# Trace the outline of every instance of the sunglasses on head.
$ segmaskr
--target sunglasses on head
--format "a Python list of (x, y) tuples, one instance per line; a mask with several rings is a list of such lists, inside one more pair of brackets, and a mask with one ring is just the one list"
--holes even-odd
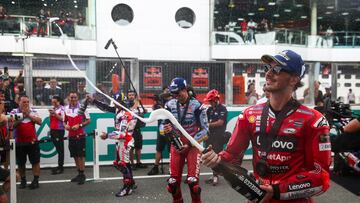
[(290, 74), (294, 74), (294, 73), (287, 70), (280, 66), (276, 66), (272, 67), (268, 64), (265, 64), (263, 67), (263, 68), (265, 72), (265, 73), (269, 71), (270, 69), (272, 72), (272, 73), (277, 75), (281, 73), (281, 72), (285, 72)]

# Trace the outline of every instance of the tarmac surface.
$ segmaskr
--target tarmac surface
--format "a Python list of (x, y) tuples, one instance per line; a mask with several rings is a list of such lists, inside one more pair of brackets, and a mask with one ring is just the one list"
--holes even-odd
[[(154, 176), (148, 176), (147, 172), (151, 169), (152, 165), (148, 165), (148, 168), (135, 170), (134, 173), (135, 180), (138, 187), (131, 195), (119, 198), (114, 195), (122, 187), (121, 173), (110, 166), (100, 166), (100, 180), (93, 181), (92, 176), (92, 167), (86, 168), (87, 182), (83, 185), (79, 185), (70, 182), (70, 179), (77, 174), (75, 168), (66, 168), (63, 174), (57, 175), (51, 175), (51, 169), (42, 169), (40, 179), (40, 188), (35, 190), (25, 189), (17, 189), (17, 202), (22, 203), (49, 203), (53, 202), (60, 203), (73, 203), (84, 202), (88, 203), (103, 202), (121, 202), (125, 203), (129, 202), (136, 203), (171, 202), (171, 196), (166, 190), (166, 181), (168, 177), (168, 164), (164, 165), (165, 173)], [(245, 198), (231, 188), (221, 176), (218, 186), (214, 186), (204, 183), (211, 176), (211, 169), (202, 166), (201, 170), (200, 183), (202, 190), (202, 201), (205, 203), (209, 202), (214, 203), (246, 202)], [(331, 187), (326, 193), (314, 198), (316, 202), (324, 203), (333, 202), (360, 202), (360, 194), (359, 187), (348, 190), (346, 187), (360, 186), (360, 180), (357, 176), (356, 178), (348, 178), (345, 187), (331, 180)], [(184, 202), (191, 202), (189, 189), (186, 184), (182, 184), (182, 191)], [(28, 184), (32, 179), (31, 170), (27, 170), (27, 176)], [(245, 168), (251, 169), (250, 162), (246, 161), (244, 164)]]

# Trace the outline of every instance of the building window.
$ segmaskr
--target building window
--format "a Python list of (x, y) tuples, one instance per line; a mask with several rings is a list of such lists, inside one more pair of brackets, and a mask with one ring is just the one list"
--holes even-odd
[(180, 27), (185, 29), (190, 28), (194, 25), (196, 16), (195, 17), (195, 13), (191, 9), (186, 7), (182, 7), (176, 12), (175, 16), (175, 20), (176, 22)]
[(112, 9), (111, 16), (112, 18), (115, 23), (121, 26), (125, 26), (129, 24), (133, 21), (134, 15), (133, 11), (131, 7), (125, 4), (118, 4)]

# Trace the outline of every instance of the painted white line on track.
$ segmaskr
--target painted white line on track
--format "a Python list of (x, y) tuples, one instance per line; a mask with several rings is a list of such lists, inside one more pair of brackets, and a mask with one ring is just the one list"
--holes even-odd
[[(150, 176), (146, 175), (142, 176), (134, 176), (134, 179), (146, 179), (161, 178), (170, 177), (169, 173), (168, 175), (154, 175)], [(101, 178), (94, 180), (96, 179), (86, 179), (86, 182), (95, 182), (99, 181), (100, 182), (106, 180), (121, 180), (124, 178), (122, 177), (108, 177), (106, 178)], [(72, 182), (69, 180), (50, 180), (48, 181), (39, 181), (40, 184), (57, 183), (61, 183)], [(200, 173), (200, 176), (210, 175), (214, 174), (211, 172), (203, 172), (205, 173)], [(182, 176), (187, 176), (187, 174), (182, 174)], [(253, 172), (253, 170), (249, 170), (248, 172)], [(333, 166), (331, 166), (330, 169), (333, 169)], [(29, 185), (32, 182), (28, 182)], [(16, 183), (19, 184), (21, 183)]]
[[(144, 179), (161, 178), (170, 177), (170, 175), (153, 175), (151, 176), (145, 175), (143, 176), (134, 176), (134, 179)], [(88, 182), (94, 181), (94, 182), (98, 181), (111, 180), (120, 180), (124, 178), (122, 177), (106, 177), (108, 178), (104, 178), (96, 179), (97, 180), (90, 178), (92, 179), (86, 179), (87, 183)], [(62, 183), (71, 182), (69, 179), (67, 180), (53, 180), (43, 181), (39, 181), (40, 184), (57, 183)], [(214, 174), (211, 172), (203, 172), (205, 173), (200, 173), (200, 176), (210, 175)], [(182, 174), (182, 176), (187, 176), (187, 174)], [(32, 182), (28, 182), (29, 185)], [(20, 184), (19, 182), (18, 184)]]

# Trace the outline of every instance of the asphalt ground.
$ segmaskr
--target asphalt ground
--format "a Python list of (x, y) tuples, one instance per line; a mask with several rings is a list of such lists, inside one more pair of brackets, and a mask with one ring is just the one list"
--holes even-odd
[[(40, 188), (35, 190), (25, 189), (17, 189), (17, 200), (21, 203), (49, 203), (53, 202), (60, 203), (73, 203), (84, 202), (88, 203), (103, 202), (130, 202), (134, 203), (165, 202), (171, 202), (171, 196), (166, 190), (166, 181), (168, 177), (168, 164), (164, 165), (165, 170), (165, 174), (161, 174), (154, 176), (147, 176), (147, 172), (153, 167), (149, 164), (147, 169), (137, 169), (134, 173), (135, 180), (138, 187), (131, 195), (119, 198), (114, 195), (122, 187), (121, 173), (111, 166), (100, 166), (100, 180), (93, 181), (92, 176), (92, 167), (87, 167), (84, 173), (88, 176), (85, 185), (78, 185), (69, 181), (77, 174), (75, 168), (66, 168), (63, 174), (57, 175), (51, 175), (51, 171), (49, 168), (41, 170), (40, 183)], [(205, 181), (211, 176), (211, 169), (202, 166), (201, 170), (200, 183), (202, 190), (202, 202), (223, 203), (246, 202), (246, 199), (232, 189), (221, 176), (218, 186), (207, 185)], [(330, 189), (326, 193), (314, 198), (318, 202), (322, 203), (335, 202), (360, 202), (360, 197), (338, 184), (332, 181)], [(184, 202), (191, 202), (189, 189), (186, 184), (182, 184), (182, 190)], [(32, 179), (31, 171), (27, 170), (27, 177), (29, 184)], [(250, 162), (246, 161), (243, 166), (251, 170)], [(360, 179), (353, 179), (353, 184), (360, 184)]]

